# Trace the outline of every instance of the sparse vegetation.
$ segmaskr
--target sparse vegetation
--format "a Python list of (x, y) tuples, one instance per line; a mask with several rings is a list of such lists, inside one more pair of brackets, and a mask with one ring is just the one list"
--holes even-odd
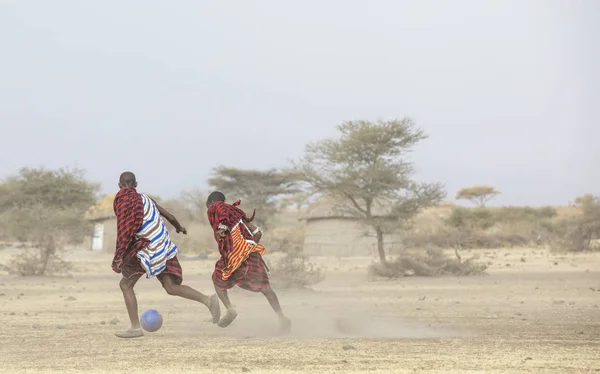
[(253, 209), (257, 209), (256, 223), (263, 228), (268, 228), (280, 210), (280, 199), (284, 197), (288, 197), (298, 192), (297, 185), (300, 177), (297, 173), (273, 169), (264, 171), (262, 170), (247, 170), (221, 166), (213, 169), (213, 175), (208, 181), (210, 186), (224, 193), (231, 204), (238, 199), (242, 200), (244, 210), (250, 215)]
[(587, 194), (577, 198), (573, 204), (581, 210), (581, 214), (561, 220), (556, 226), (557, 235), (554, 244), (555, 249), (580, 252), (600, 249), (596, 242), (600, 237), (600, 198), (591, 194)]
[[(440, 203), (444, 195), (442, 185), (435, 183), (420, 183), (412, 181), (413, 165), (406, 157), (413, 147), (428, 136), (409, 119), (388, 121), (350, 121), (339, 125), (340, 137), (311, 144), (295, 169), (245, 170), (221, 166), (216, 168), (209, 184), (229, 195), (230, 201), (239, 198), (243, 199), (246, 212), (257, 207), (257, 224), (270, 227), (263, 240), (270, 253), (281, 251), (288, 254), (274, 269), (274, 278), (285, 287), (305, 287), (319, 282), (323, 276), (302, 253), (304, 236), (304, 223), (294, 223), (286, 216), (284, 225), (280, 219), (284, 209), (300, 214), (315, 197), (333, 198), (344, 217), (353, 217), (375, 233), (381, 265), (372, 266), (372, 273), (391, 278), (410, 274), (431, 276), (444, 275), (471, 275), (485, 272), (485, 265), (472, 258), (463, 261), (456, 251), (456, 258), (446, 256), (440, 249), (463, 249), (517, 247), (552, 247), (556, 249), (581, 252), (600, 248), (600, 198), (589, 194), (576, 198), (572, 208), (575, 213), (567, 217), (559, 217), (554, 207), (486, 207), (486, 203), (501, 192), (490, 186), (480, 185), (462, 189), (455, 198), (472, 201), (477, 207), (467, 208)], [(55, 274), (67, 271), (70, 265), (61, 256), (66, 245), (79, 243), (92, 232), (83, 217), (84, 213), (93, 203), (97, 186), (86, 181), (81, 171), (30, 169), (23, 169), (16, 175), (8, 178), (0, 184), (0, 239), (26, 244), (21, 254), (12, 260), (11, 271), (23, 275)], [(184, 191), (178, 199), (161, 200), (161, 204), (177, 216), (188, 229), (189, 236), (177, 236), (178, 245), (185, 251), (206, 254), (216, 252), (216, 244), (206, 219), (205, 191)], [(406, 252), (388, 264), (384, 248), (385, 235), (403, 232), (402, 244)], [(437, 212), (426, 222), (421, 221), (423, 212), (430, 208)]]
[(462, 276), (481, 275), (486, 272), (487, 266), (485, 263), (479, 261), (477, 256), (463, 260), (457, 249), (455, 252), (455, 259), (449, 256), (439, 249), (431, 249), (422, 254), (405, 252), (393, 261), (388, 262), (383, 264), (379, 263), (373, 264), (369, 267), (369, 273), (373, 276), (388, 278), (396, 278), (408, 276), (443, 276), (447, 275)]
[(0, 186), (0, 223), (6, 231), (6, 235), (14, 241), (29, 244), (24, 250), (11, 261), (11, 271), (24, 276), (66, 273), (69, 269), (69, 264), (63, 258), (64, 245), (81, 243), (85, 236), (90, 234), (91, 228), (84, 218), (85, 211), (94, 203), (97, 186), (85, 180), (81, 170), (63, 170), (51, 171), (43, 169), (30, 169), (24, 168), (17, 174), (6, 179)]
[(271, 231), (262, 239), (261, 243), (265, 245), (267, 249), (270, 253), (276, 252), (295, 253), (301, 252), (303, 248), (304, 232), (304, 226), (300, 225), (295, 225), (297, 226), (287, 228), (283, 227), (276, 228)]
[(288, 253), (277, 262), (271, 270), (272, 281), (277, 288), (285, 289), (304, 288), (317, 284), (324, 279), (324, 275), (322, 271), (313, 264), (309, 262), (308, 258), (304, 253), (294, 251)]
[(549, 207), (536, 208), (526, 207), (474, 208), (452, 207), (448, 216), (439, 217), (436, 225), (429, 224), (429, 227), (418, 225), (407, 232), (405, 245), (409, 248), (456, 248), (460, 249), (473, 248), (494, 248), (524, 246), (547, 246), (556, 239), (556, 209)]
[[(182, 224), (189, 231), (187, 235), (172, 234), (172, 238), (175, 242), (181, 252), (187, 255), (195, 254), (202, 256), (206, 256), (215, 245), (214, 235), (208, 224), (206, 213), (205, 201), (206, 201), (205, 195), (197, 191), (188, 191), (181, 194), (179, 198), (167, 200), (159, 203), (170, 212), (175, 215)], [(170, 223), (164, 219), (165, 224), (170, 227)]]
[(43, 246), (24, 247), (21, 254), (15, 256), (11, 259), (7, 268), (9, 273), (24, 276), (55, 275), (67, 275), (72, 268), (72, 264), (64, 259), (64, 249), (58, 248), (52, 243), (47, 242), (47, 244)]
[(412, 163), (406, 158), (414, 146), (428, 137), (423, 130), (417, 127), (412, 120), (407, 118), (399, 120), (368, 122), (370, 121), (349, 121), (337, 126), (341, 136), (336, 139), (328, 139), (307, 146), (304, 158), (298, 163), (297, 168), (312, 188), (314, 194), (331, 197), (340, 202), (336, 208), (360, 220), (367, 227), (371, 227), (376, 235), (378, 252), (381, 263), (385, 263), (384, 236), (395, 231), (409, 221), (423, 209), (440, 202), (445, 194), (441, 185), (436, 183), (421, 183), (411, 180), (414, 172)]

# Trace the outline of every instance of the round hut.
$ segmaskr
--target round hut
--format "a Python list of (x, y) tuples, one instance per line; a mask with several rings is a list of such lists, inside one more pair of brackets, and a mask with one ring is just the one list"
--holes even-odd
[[(347, 205), (331, 198), (325, 198), (309, 206), (302, 219), (306, 222), (303, 249), (306, 254), (316, 256), (333, 256), (340, 257), (363, 256), (377, 256), (377, 240), (374, 230), (363, 223), (360, 219), (353, 215)], [(384, 248), (387, 254), (397, 253), (401, 248), (401, 239), (399, 234), (386, 234), (384, 238)], [(385, 207), (380, 206), (373, 209), (376, 216), (385, 216), (386, 211)]]
[(87, 244), (92, 251), (102, 251), (113, 252), (115, 249), (117, 230), (116, 223), (116, 219), (113, 208), (114, 194), (109, 194), (97, 202), (94, 206), (90, 207), (86, 213), (86, 219), (92, 223), (93, 227), (93, 233), (91, 238), (87, 242)]

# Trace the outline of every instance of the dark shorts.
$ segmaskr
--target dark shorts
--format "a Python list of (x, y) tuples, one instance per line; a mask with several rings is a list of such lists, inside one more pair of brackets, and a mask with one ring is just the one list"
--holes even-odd
[[(182, 284), (183, 279), (182, 274), (182, 268), (176, 256), (171, 259), (167, 260), (166, 267), (160, 274), (156, 276), (161, 283), (165, 275), (171, 275), (174, 279), (174, 283), (179, 285)], [(134, 256), (127, 263), (123, 265), (122, 269), (122, 273), (123, 277), (128, 278), (135, 276), (139, 276), (147, 274), (142, 266), (140, 261), (138, 257)]]
[(259, 292), (270, 287), (269, 274), (266, 266), (260, 254), (255, 252), (251, 252), (247, 260), (243, 262), (237, 270), (226, 280), (222, 280), (222, 271), (226, 265), (226, 260), (222, 257), (216, 263), (212, 278), (213, 282), (219, 289), (226, 290), (230, 289), (236, 285), (244, 289), (254, 292)]

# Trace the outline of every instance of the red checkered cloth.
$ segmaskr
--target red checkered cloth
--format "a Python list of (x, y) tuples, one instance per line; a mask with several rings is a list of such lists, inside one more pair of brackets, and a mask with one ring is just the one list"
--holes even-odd
[[(114, 201), (113, 206), (114, 211), (117, 218), (117, 235), (116, 248), (112, 264), (112, 269), (117, 273), (121, 273), (125, 278), (129, 278), (134, 275), (143, 274), (147, 273), (143, 268), (137, 255), (138, 251), (149, 243), (147, 240), (138, 238), (136, 234), (139, 230), (143, 222), (144, 210), (142, 198), (135, 188), (123, 188), (117, 194)], [(180, 264), (176, 257), (167, 261), (166, 268), (158, 275), (159, 279), (162, 274), (170, 274), (174, 276), (179, 285), (182, 281), (182, 269)]]
[[(230, 231), (243, 219), (245, 222), (249, 222), (254, 218), (254, 214), (249, 219), (246, 215), (244, 211), (237, 207), (241, 203), (238, 201), (233, 204), (228, 204), (224, 202), (216, 202), (209, 207), (207, 213), (210, 224), (215, 232), (218, 230), (220, 225), (227, 227), (228, 231), (226, 237), (222, 240), (217, 240), (221, 257), (216, 263), (212, 278), (214, 284), (219, 288), (225, 290), (229, 289), (236, 285), (244, 289), (255, 292), (259, 292), (266, 288), (270, 287), (268, 270), (261, 255), (256, 252), (249, 253), (247, 259), (241, 263), (239, 267), (226, 279), (224, 279), (224, 271), (227, 267), (229, 254), (233, 252), (234, 246), (234, 242)], [(239, 225), (240, 233), (244, 239), (253, 240), (253, 236), (248, 230), (245, 225)]]

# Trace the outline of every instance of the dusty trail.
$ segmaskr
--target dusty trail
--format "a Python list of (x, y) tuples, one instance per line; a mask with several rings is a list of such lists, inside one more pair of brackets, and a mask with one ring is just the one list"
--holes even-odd
[[(529, 254), (527, 263), (519, 262), (522, 252), (512, 251), (490, 269), (490, 276), (466, 278), (406, 278), (396, 281), (369, 281), (365, 271), (365, 259), (330, 260), (326, 281), (314, 287), (313, 291), (280, 291), (282, 304), (293, 321), (293, 333), (286, 338), (278, 337), (276, 319), (263, 297), (236, 289), (231, 295), (241, 315), (227, 330), (211, 325), (207, 310), (187, 301), (169, 297), (153, 279), (140, 282), (138, 293), (140, 309), (157, 308), (166, 317), (163, 329), (140, 340), (118, 340), (112, 335), (115, 330), (125, 327), (126, 314), (117, 285), (118, 277), (109, 272), (110, 254), (74, 253), (77, 271), (72, 278), (15, 278), (3, 273), (0, 277), (0, 342), (0, 367), (3, 372), (161, 372), (243, 372), (244, 367), (254, 373), (317, 372), (401, 372), (572, 373), (600, 372), (600, 255), (555, 256), (544, 253)], [(186, 281), (205, 292), (211, 290), (209, 273), (214, 261), (195, 261), (182, 259)], [(0, 252), (1, 263), (11, 254), (8, 249)]]

